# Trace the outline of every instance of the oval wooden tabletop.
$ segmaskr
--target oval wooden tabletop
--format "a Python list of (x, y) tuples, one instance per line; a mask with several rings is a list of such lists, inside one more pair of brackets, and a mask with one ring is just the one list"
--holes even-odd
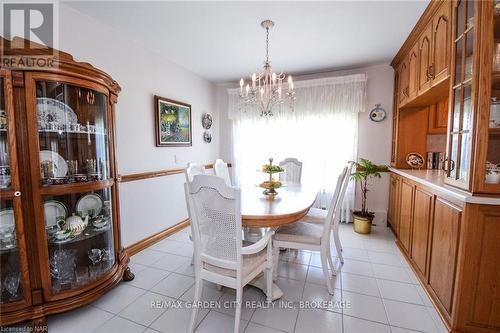
[(266, 198), (261, 192), (264, 190), (254, 185), (241, 186), (241, 205), (242, 225), (248, 227), (274, 227), (293, 223), (305, 216), (316, 199), (317, 189), (299, 184), (295, 185), (290, 184), (277, 190), (279, 194), (273, 199)]

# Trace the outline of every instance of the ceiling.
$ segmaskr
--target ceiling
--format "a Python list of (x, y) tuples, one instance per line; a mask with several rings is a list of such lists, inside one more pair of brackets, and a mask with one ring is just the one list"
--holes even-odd
[(154, 2), (134, 1), (74, 1), (65, 4), (118, 30), (128, 38), (203, 77), (215, 83), (233, 81), (261, 69), (265, 55), (265, 32), (259, 25), (263, 19), (271, 19), (277, 22), (270, 35), (270, 55), (274, 70), (297, 74), (358, 67), (378, 63), (389, 62), (397, 52), (428, 4), (429, 0), (411, 1), (345, 1), (259, 2), (253, 1), (241, 2), (176, 2), (158, 1)]

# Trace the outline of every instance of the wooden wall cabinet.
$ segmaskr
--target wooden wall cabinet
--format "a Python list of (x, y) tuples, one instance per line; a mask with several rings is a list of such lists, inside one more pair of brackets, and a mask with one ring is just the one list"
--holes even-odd
[(418, 56), (419, 52), (418, 47), (420, 46), (416, 43), (410, 51), (408, 58), (408, 69), (407, 98), (407, 102), (411, 101), (417, 97), (418, 90), (418, 86), (419, 64), (419, 60)]
[(437, 103), (429, 106), (429, 119), (428, 134), (446, 134), (447, 130), (448, 116), (448, 98), (445, 98)]
[(431, 88), (432, 82), (432, 78), (429, 70), (433, 61), (432, 54), (433, 56), (432, 41), (432, 25), (430, 22), (420, 37), (418, 44), (418, 66), (419, 70), (418, 79), (418, 94), (420, 95), (424, 93)]
[[(0, 292), (0, 326), (30, 320), (42, 325), (47, 315), (70, 310), (92, 302), (121, 281), (133, 279), (133, 275), (127, 267), (129, 259), (121, 244), (118, 193), (116, 180), (114, 109), (120, 87), (110, 76), (88, 64), (74, 61), (71, 55), (55, 50), (48, 50), (54, 55), (53, 66), (39, 70), (16, 68), (0, 71), (0, 110), (5, 111), (7, 122), (0, 123), (0, 151), (0, 163), (2, 174), (0, 187), (2, 220), (2, 229), (0, 235), (0, 252), (2, 288)], [(3, 55), (15, 58), (30, 52), (36, 44), (16, 38), (12, 41), (1, 39)], [(25, 43), (29, 45), (27, 49), (16, 47)]]
[(451, 34), (451, 2), (443, 0), (432, 20), (432, 42), (431, 61), (429, 65), (428, 72), (429, 76), (432, 81), (432, 86), (435, 86), (445, 80), (449, 77), (449, 70), (451, 42), (450, 38)]

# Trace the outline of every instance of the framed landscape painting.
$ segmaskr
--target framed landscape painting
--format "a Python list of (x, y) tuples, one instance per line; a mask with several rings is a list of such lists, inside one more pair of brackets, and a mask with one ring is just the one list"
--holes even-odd
[(191, 105), (158, 96), (154, 96), (155, 108), (156, 143), (156, 146), (192, 146), (191, 116)]

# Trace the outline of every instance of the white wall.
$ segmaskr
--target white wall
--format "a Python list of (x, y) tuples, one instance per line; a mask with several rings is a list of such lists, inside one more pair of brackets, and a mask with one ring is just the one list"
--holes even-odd
[[(70, 53), (78, 60), (88, 62), (111, 75), (122, 87), (116, 108), (117, 154), (119, 173), (123, 175), (171, 168), (184, 167), (189, 161), (211, 162), (218, 156), (219, 144), (219, 124), (216, 106), (216, 86), (157, 54), (143, 48), (111, 28), (88, 17), (61, 3), (60, 8), (60, 34), (59, 49)], [(187, 218), (183, 189), (183, 175), (177, 175), (120, 184), (122, 240), (126, 246), (145, 238)], [(154, 114), (153, 98), (154, 94), (192, 104), (193, 147), (155, 147)], [(204, 143), (202, 137), (201, 114), (207, 111), (213, 115), (214, 123), (212, 129), (213, 140), (211, 144)]]
[[(394, 74), (392, 67), (386, 64), (382, 64), (350, 70), (338, 71), (299, 76), (294, 77), (296, 81), (318, 78), (363, 73), (368, 75), (367, 93), (368, 111), (359, 114), (358, 141), (358, 156), (369, 159), (378, 164), (389, 164), (391, 151), (392, 111), (393, 78)], [(227, 96), (226, 89), (235, 86), (232, 84), (219, 84), (217, 88), (217, 108), (220, 113), (220, 155), (227, 160), (231, 160), (232, 135), (230, 121), (227, 117)], [(387, 212), (389, 180), (388, 174), (384, 174), (382, 179), (373, 181), (368, 198), (368, 207), (376, 213), (375, 224), (385, 225)], [(386, 120), (380, 123), (372, 122), (369, 118), (369, 112), (376, 104), (381, 104), (388, 114)], [(360, 208), (360, 200), (359, 189), (356, 189), (356, 206)]]

